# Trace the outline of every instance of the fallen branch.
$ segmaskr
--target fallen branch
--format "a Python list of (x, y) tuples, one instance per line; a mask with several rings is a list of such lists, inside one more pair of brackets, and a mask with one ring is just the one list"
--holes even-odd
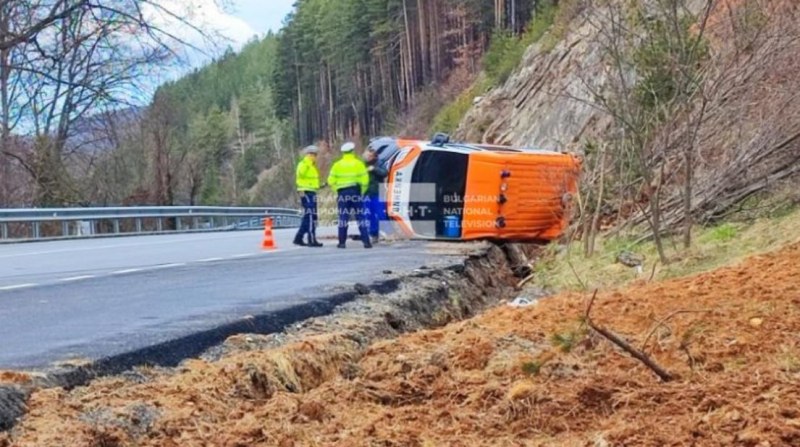
[(641, 362), (651, 370), (664, 382), (668, 382), (674, 379), (672, 375), (656, 363), (645, 353), (635, 348), (618, 336), (605, 328), (598, 326), (591, 320), (590, 313), (597, 294), (596, 288), (587, 308), (585, 315), (585, 320), (588, 326), (593, 330)]
[(533, 279), (535, 278), (536, 274), (532, 273), (525, 278), (520, 281), (516, 286), (517, 291), (518, 290), (522, 289), (522, 287)]

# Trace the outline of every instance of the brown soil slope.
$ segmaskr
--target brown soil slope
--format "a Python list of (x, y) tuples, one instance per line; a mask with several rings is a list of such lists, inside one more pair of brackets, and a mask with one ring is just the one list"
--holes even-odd
[(334, 334), (316, 337), (275, 350), (235, 354), (215, 363), (189, 362), (182, 370), (103, 380), (71, 392), (48, 390), (33, 395), (30, 414), (1, 445), (38, 446), (338, 446), (695, 445), (800, 446), (800, 243), (775, 253), (752, 258), (743, 264), (694, 277), (600, 293), (592, 311), (593, 320), (648, 351), (657, 362), (678, 378), (662, 384), (650, 370), (584, 328), (581, 322), (588, 296), (573, 294), (557, 296), (526, 308), (501, 307), (480, 317), (439, 330), (420, 332), (376, 344), (360, 356), (351, 349), (353, 341)]

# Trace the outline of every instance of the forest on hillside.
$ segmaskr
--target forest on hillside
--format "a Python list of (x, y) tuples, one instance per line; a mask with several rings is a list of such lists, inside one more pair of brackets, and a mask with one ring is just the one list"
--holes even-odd
[[(291, 202), (291, 169), (298, 147), (313, 142), (338, 142), (350, 137), (361, 141), (381, 133), (409, 131), (423, 135), (439, 108), (471, 84), (483, 66), (482, 57), (493, 41), (505, 41), (524, 32), (537, 13), (551, 9), (556, 2), (542, 0), (299, 0), (281, 32), (253, 40), (237, 53), (230, 49), (211, 63), (157, 89), (150, 105), (133, 108), (116, 96), (79, 114), (67, 113), (76, 120), (66, 122), (55, 149), (44, 149), (52, 134), (40, 131), (34, 139), (10, 131), (4, 155), (0, 199), (5, 206), (40, 206), (220, 204), (278, 204)], [(426, 109), (416, 126), (403, 125), (418, 109)]]
[[(385, 132), (410, 130), (421, 136), (433, 129), (409, 129), (402, 124), (403, 116), (412, 112), (434, 91), (452, 78), (468, 84), (482, 67), (482, 58), (492, 40), (522, 33), (533, 16), (554, 6), (549, 1), (521, 0), (305, 0), (298, 3), (281, 32), (250, 43), (239, 53), (229, 52), (210, 65), (160, 89), (150, 110), (168, 109), (173, 121), (169, 126), (181, 154), (185, 152), (189, 169), (183, 187), (159, 180), (155, 185), (158, 204), (174, 203), (176, 193), (187, 203), (219, 204), (223, 203), (254, 204), (291, 202), (291, 172), (297, 147), (315, 142), (334, 143), (350, 138), (362, 141)], [(466, 85), (456, 85), (454, 94)], [(435, 105), (427, 114), (437, 113)]]

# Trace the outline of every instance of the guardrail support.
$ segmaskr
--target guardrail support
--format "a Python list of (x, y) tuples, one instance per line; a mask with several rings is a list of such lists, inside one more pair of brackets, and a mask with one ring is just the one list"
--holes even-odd
[(67, 221), (62, 221), (61, 229), (62, 231), (62, 236), (68, 236), (70, 235), (69, 226), (69, 222)]
[(135, 218), (135, 224), (137, 234), (142, 232), (142, 220), (141, 218), (137, 218), (136, 220)]
[(113, 219), (113, 230), (114, 234), (119, 234), (120, 232), (120, 223), (118, 219)]
[(32, 228), (33, 238), (38, 239), (40, 236), (40, 223), (38, 222), (34, 222)]
[(7, 239), (9, 238), (8, 229), (8, 225), (7, 223), (4, 223), (0, 224), (0, 237), (2, 237), (2, 239)]
[(163, 222), (162, 218), (158, 217), (156, 221), (156, 228), (157, 232), (162, 232), (163, 230)]

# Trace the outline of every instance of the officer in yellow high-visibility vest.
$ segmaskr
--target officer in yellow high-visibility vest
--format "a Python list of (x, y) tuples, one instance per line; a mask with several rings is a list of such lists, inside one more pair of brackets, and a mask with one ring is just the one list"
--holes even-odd
[[(317, 207), (317, 193), (320, 188), (320, 175), (316, 163), (318, 148), (312, 145), (305, 148), (303, 151), (304, 156), (297, 166), (296, 173), (296, 186), (297, 190), (301, 195), (301, 203), (303, 210), (303, 215), (300, 227), (294, 239), (294, 245), (316, 247), (320, 247), (324, 246), (316, 240), (316, 229), (318, 220)], [(303, 240), (306, 235), (308, 235), (308, 244)]]
[(350, 141), (341, 146), (342, 157), (332, 165), (327, 184), (338, 194), (337, 202), (338, 208), (338, 237), (339, 241), (338, 248), (345, 248), (349, 222), (351, 218), (357, 220), (361, 238), (365, 248), (372, 248), (368, 232), (368, 222), (363, 213), (363, 198), (368, 189), (369, 181), (369, 175), (365, 163), (354, 154), (355, 144)]

